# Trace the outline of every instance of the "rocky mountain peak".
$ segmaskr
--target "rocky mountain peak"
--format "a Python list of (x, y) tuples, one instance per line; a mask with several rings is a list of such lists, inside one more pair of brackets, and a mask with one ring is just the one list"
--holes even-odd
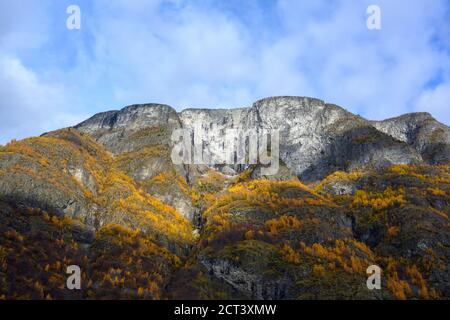
[(100, 113), (75, 126), (76, 129), (95, 135), (105, 130), (114, 130), (119, 128), (123, 128), (130, 130), (142, 129), (150, 126), (167, 124), (170, 122), (177, 122), (178, 118), (175, 110), (171, 106), (160, 104), (136, 104), (125, 107), (121, 110), (111, 111)]
[[(159, 104), (140, 104), (98, 114), (76, 126), (0, 146), (0, 254), (4, 268), (0, 268), (0, 298), (50, 298), (187, 299), (393, 299), (432, 299), (449, 297), (449, 238), (448, 219), (450, 204), (449, 128), (425, 113), (405, 115), (382, 121), (370, 121), (319, 99), (303, 97), (273, 97), (257, 101), (251, 107), (235, 109), (187, 109), (177, 113), (171, 106)], [(171, 155), (174, 145), (171, 134), (180, 127), (202, 137), (203, 152), (215, 155), (223, 154), (227, 129), (252, 130), (279, 134), (279, 168), (275, 174), (267, 174), (262, 164), (174, 164)], [(54, 261), (80, 266), (87, 274), (86, 290), (74, 292), (60, 289), (66, 283), (63, 268)], [(383, 271), (383, 290), (366, 289), (367, 266), (378, 265)]]
[[(234, 109), (187, 109), (178, 113), (170, 106), (159, 104), (144, 104), (128, 106), (119, 111), (112, 111), (98, 114), (76, 126), (78, 130), (88, 133), (117, 155), (134, 149), (132, 136), (138, 131), (154, 127), (162, 127), (166, 132), (166, 139), (162, 142), (170, 146), (169, 136), (174, 128), (183, 128), (193, 131), (198, 130), (205, 139), (205, 151), (213, 155), (224, 151), (218, 145), (224, 138), (227, 129), (240, 129), (244, 132), (253, 129), (279, 130), (280, 136), (280, 158), (294, 174), (305, 180), (318, 180), (337, 169), (350, 170), (404, 163), (419, 163), (425, 160), (435, 163), (444, 163), (450, 159), (449, 153), (450, 137), (448, 127), (439, 123), (426, 113), (405, 115), (395, 118), (382, 121), (370, 121), (355, 115), (336, 105), (326, 103), (319, 99), (307, 97), (281, 96), (258, 100), (250, 107)], [(246, 168), (234, 166), (234, 170), (241, 170)]]
[(426, 162), (435, 164), (448, 162), (450, 158), (450, 128), (434, 119), (429, 113), (422, 112), (420, 113), (410, 113), (393, 118), (380, 121), (371, 121), (372, 125), (380, 131), (389, 135), (414, 147), (422, 156)]

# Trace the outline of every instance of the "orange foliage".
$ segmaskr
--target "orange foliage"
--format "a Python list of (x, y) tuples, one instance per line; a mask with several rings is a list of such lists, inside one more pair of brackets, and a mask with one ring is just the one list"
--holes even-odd
[(371, 207), (375, 210), (382, 210), (390, 207), (395, 205), (402, 206), (406, 204), (405, 196), (405, 192), (404, 188), (399, 188), (398, 190), (394, 190), (389, 187), (382, 193), (367, 192), (363, 190), (357, 190), (353, 198), (352, 207), (356, 207), (360, 206), (367, 207)]
[(446, 192), (440, 189), (436, 188), (427, 188), (427, 192), (428, 192), (435, 196), (446, 196)]
[(318, 191), (322, 190), (324, 186), (331, 182), (336, 181), (355, 181), (362, 177), (364, 173), (360, 171), (347, 172), (341, 171), (335, 171), (335, 172), (331, 174), (324, 179), (320, 182), (314, 190)]
[(251, 230), (250, 230), (246, 232), (245, 235), (245, 239), (248, 240), (252, 240), (254, 237), (254, 232)]
[[(335, 240), (335, 247), (326, 247), (318, 243), (314, 243), (310, 248), (301, 242), (300, 245), (300, 249), (305, 253), (321, 259), (327, 260), (333, 266), (333, 270), (336, 267), (342, 268), (346, 273), (355, 273), (364, 274), (366, 266), (370, 265), (368, 258), (373, 261), (374, 256), (364, 244), (352, 239), (346, 239), (344, 240)], [(364, 253), (366, 257), (360, 257), (361, 253), (357, 251)]]
[(284, 260), (290, 263), (296, 264), (300, 263), (300, 254), (293, 249), (289, 244), (284, 244), (281, 250), (281, 253)]
[(276, 235), (281, 232), (287, 230), (296, 230), (301, 228), (302, 224), (302, 223), (298, 218), (294, 216), (282, 215), (281, 217), (272, 219), (267, 221), (266, 221), (265, 225), (268, 230), (271, 234)]
[(394, 237), (398, 234), (399, 230), (400, 229), (396, 226), (390, 226), (388, 229), (388, 234), (390, 237)]
[(406, 273), (411, 279), (413, 284), (417, 285), (419, 289), (419, 294), (421, 298), (425, 299), (429, 299), (430, 297), (427, 285), (425, 280), (424, 280), (422, 275), (417, 268), (416, 265), (412, 265), (414, 266), (408, 267), (406, 269)]
[(313, 271), (314, 275), (318, 276), (319, 277), (323, 277), (325, 274), (325, 269), (322, 265), (318, 265), (316, 263), (313, 267)]
[(409, 285), (406, 281), (402, 280), (399, 279), (398, 274), (397, 272), (393, 272), (392, 274), (388, 274), (387, 281), (387, 286), (392, 292), (397, 299), (403, 300), (407, 299), (407, 296), (412, 294), (412, 291)]
[[(215, 202), (204, 214), (206, 217), (217, 210), (228, 211), (233, 205), (240, 204), (248, 206), (259, 206), (273, 210), (275, 213), (290, 207), (300, 207), (305, 205), (316, 206), (335, 206), (331, 201), (319, 195), (297, 180), (282, 181), (260, 180), (253, 180), (249, 182), (236, 184), (228, 188), (226, 193), (218, 198)], [(295, 197), (286, 197), (282, 196), (283, 192), (292, 189), (305, 195), (305, 198)]]
[(431, 166), (423, 165), (408, 165), (404, 164), (402, 165), (396, 165), (392, 166), (388, 169), (388, 173), (389, 172), (400, 175), (407, 175), (415, 177), (419, 179), (424, 182), (427, 182), (433, 184), (450, 184), (450, 166), (446, 165), (442, 165), (434, 166), (435, 168), (439, 168), (441, 171), (439, 175), (428, 173), (425, 171)]

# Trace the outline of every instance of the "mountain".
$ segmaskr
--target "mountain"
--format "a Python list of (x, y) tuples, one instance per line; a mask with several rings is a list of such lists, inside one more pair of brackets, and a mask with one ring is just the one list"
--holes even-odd
[[(306, 181), (320, 180), (335, 170), (349, 170), (400, 163), (411, 164), (423, 162), (421, 151), (433, 143), (431, 135), (442, 129), (442, 137), (436, 138), (446, 146), (450, 145), (449, 129), (430, 117), (426, 120), (430, 122), (429, 129), (424, 130), (423, 136), (411, 136), (411, 140), (404, 141), (391, 130), (382, 130), (389, 125), (371, 122), (350, 113), (338, 106), (327, 104), (317, 99), (298, 97), (278, 97), (259, 100), (250, 108), (224, 110), (212, 109), (187, 109), (178, 114), (171, 107), (162, 105), (136, 105), (120, 110), (99, 114), (74, 127), (82, 132), (90, 134), (115, 154), (127, 152), (149, 142), (133, 139), (131, 135), (144, 129), (154, 127), (163, 128), (166, 132), (163, 144), (169, 144), (167, 138), (174, 128), (184, 128), (189, 130), (200, 129), (203, 136), (210, 140), (206, 141), (207, 146), (212, 144), (212, 139), (224, 140), (225, 130), (233, 128), (245, 131), (253, 128), (274, 129), (280, 130), (280, 158), (294, 174)], [(440, 153), (440, 162), (444, 163), (449, 160), (448, 149)], [(213, 154), (224, 151), (206, 147), (207, 152)], [(418, 118), (417, 123), (425, 123)]]
[(428, 113), (415, 113), (408, 114), (395, 118), (382, 121), (372, 121), (374, 127), (387, 134), (414, 147), (421, 155), (426, 163), (437, 164), (448, 162), (448, 156), (450, 153), (450, 132), (448, 127), (438, 122)]
[[(230, 109), (188, 109), (178, 112), (170, 106), (158, 104), (131, 105), (120, 110), (100, 113), (73, 127), (10, 143), (0, 149), (0, 297), (8, 299), (69, 299), (73, 298), (192, 299), (447, 299), (450, 295), (449, 261), (450, 163), (450, 128), (425, 113), (410, 114), (382, 121), (370, 121), (317, 99), (302, 97), (275, 97), (257, 101), (250, 108)], [(185, 129), (193, 142), (199, 135), (204, 153), (208, 159), (220, 159), (230, 149), (229, 131), (257, 133), (244, 139), (243, 152), (248, 152), (255, 140), (261, 148), (261, 135), (279, 133), (279, 169), (273, 174), (267, 174), (267, 165), (245, 161), (241, 163), (173, 163), (173, 151), (176, 144), (172, 134)], [(79, 265), (82, 271), (82, 290), (66, 290), (66, 266)], [(382, 268), (382, 290), (368, 290), (366, 267), (376, 264)], [(270, 140), (267, 154), (273, 157), (276, 152), (275, 140)]]

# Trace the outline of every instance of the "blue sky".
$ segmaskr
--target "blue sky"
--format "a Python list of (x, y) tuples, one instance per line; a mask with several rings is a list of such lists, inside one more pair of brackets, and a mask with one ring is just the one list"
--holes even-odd
[[(383, 1), (345, 0), (340, 1), (314, 0), (232, 0), (228, 1), (198, 0), (97, 0), (93, 1), (37, 0), (0, 0), (0, 143), (75, 124), (97, 112), (120, 108), (128, 104), (151, 102), (166, 103), (179, 110), (189, 107), (235, 107), (248, 106), (256, 100), (267, 96), (284, 95), (313, 96), (342, 106), (350, 111), (371, 119), (383, 119), (408, 112), (427, 111), (443, 123), (450, 124), (450, 2), (446, 0), (387, 0)], [(366, 9), (373, 3), (381, 8), (381, 30), (368, 30), (366, 26)], [(81, 8), (81, 30), (66, 29), (67, 8), (72, 3)]]

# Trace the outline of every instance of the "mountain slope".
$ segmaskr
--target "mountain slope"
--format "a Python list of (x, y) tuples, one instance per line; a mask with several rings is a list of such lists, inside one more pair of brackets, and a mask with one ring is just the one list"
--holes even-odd
[(429, 113), (416, 113), (412, 114), (408, 114), (398, 117), (381, 121), (373, 121), (372, 124), (379, 130), (399, 140), (407, 143), (415, 148), (422, 156), (424, 160), (431, 164), (448, 163), (450, 160), (450, 128), (438, 122)]
[[(379, 122), (369, 121), (317, 99), (298, 97), (279, 97), (260, 100), (250, 108), (232, 109), (189, 109), (178, 113), (171, 107), (157, 104), (135, 105), (120, 110), (98, 114), (74, 127), (44, 134), (0, 147), (0, 297), (11, 299), (129, 298), (156, 299), (223, 299), (365, 299), (446, 298), (450, 297), (449, 254), (450, 239), (448, 217), (450, 205), (449, 128), (425, 114), (411, 114)], [(205, 152), (215, 156), (224, 152), (223, 140), (227, 129), (280, 130), (280, 169), (275, 176), (264, 175), (259, 164), (174, 165), (171, 160), (173, 129), (199, 130), (204, 139)], [(83, 272), (83, 290), (71, 291), (65, 288), (65, 268), (71, 264), (79, 265)], [(366, 268), (374, 263), (383, 269), (382, 290), (368, 290), (366, 286)]]
[[(280, 130), (280, 159), (297, 175), (303, 180), (311, 181), (321, 179), (330, 173), (339, 169), (346, 170), (403, 163), (418, 163), (422, 161), (420, 154), (406, 143), (393, 138), (388, 134), (375, 129), (371, 122), (352, 114), (337, 106), (328, 104), (318, 99), (302, 97), (275, 97), (257, 101), (251, 108), (231, 109), (187, 109), (178, 114), (172, 108), (165, 105), (150, 104), (130, 106), (121, 110), (96, 115), (75, 127), (82, 132), (89, 133), (109, 150), (116, 154), (133, 148), (140, 140), (133, 139), (131, 135), (140, 130), (154, 126), (166, 130), (170, 134), (174, 128), (182, 128), (193, 131), (197, 130), (206, 139), (204, 152), (212, 157), (224, 152), (225, 147), (222, 143), (227, 129), (239, 129), (243, 131), (254, 129), (259, 130)], [(163, 139), (161, 143), (171, 146), (171, 142)], [(233, 169), (240, 171), (245, 168), (234, 166)]]
[[(8, 298), (137, 298), (141, 297), (160, 298), (163, 294), (162, 290), (171, 276), (171, 272), (186, 255), (193, 240), (191, 223), (173, 208), (146, 193), (128, 176), (117, 168), (114, 160), (109, 153), (87, 136), (71, 128), (47, 134), (43, 137), (26, 139), (20, 142), (13, 142), (0, 149), (0, 171), (1, 235), (2, 269), (0, 273), (2, 286), (1, 294)], [(84, 269), (85, 289), (84, 293), (70, 293), (65, 287), (65, 267), (75, 263)]]

